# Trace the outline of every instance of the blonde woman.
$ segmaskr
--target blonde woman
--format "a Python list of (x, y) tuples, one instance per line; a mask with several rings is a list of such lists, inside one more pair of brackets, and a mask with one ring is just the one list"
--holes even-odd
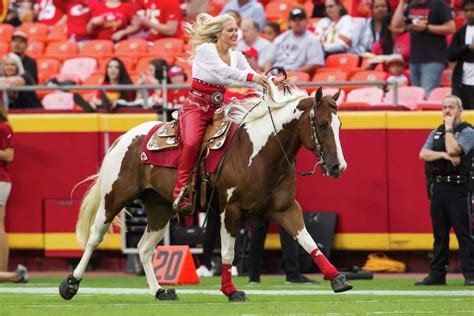
[[(192, 50), (191, 54), (192, 66), (192, 87), (181, 110), (179, 118), (182, 147), (178, 169), (178, 175), (173, 194), (174, 201), (173, 208), (180, 212), (189, 212), (192, 207), (189, 197), (185, 194), (187, 181), (198, 157), (203, 136), (207, 125), (211, 122), (214, 112), (223, 105), (225, 86), (235, 83), (251, 82), (268, 89), (268, 82), (265, 76), (257, 73), (251, 68), (243, 54), (229, 48), (235, 47), (238, 35), (238, 27), (233, 17), (227, 14), (215, 17), (205, 13), (201, 13), (197, 16), (195, 24), (185, 26), (192, 43)], [(283, 81), (276, 81), (277, 85)]]

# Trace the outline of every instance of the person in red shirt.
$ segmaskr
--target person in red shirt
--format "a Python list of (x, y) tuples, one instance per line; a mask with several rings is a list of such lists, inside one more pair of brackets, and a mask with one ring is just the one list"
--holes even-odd
[(120, 31), (126, 29), (132, 20), (134, 13), (133, 8), (129, 2), (123, 2), (120, 0), (107, 0), (98, 4), (92, 12), (92, 17), (86, 26), (89, 33), (94, 34), (95, 39), (117, 40), (115, 34)]
[[(126, 105), (130, 102), (134, 101), (136, 97), (135, 91), (131, 90), (105, 90), (105, 94), (102, 90), (99, 90), (94, 98), (89, 103), (80, 95), (76, 93), (73, 96), (74, 102), (86, 111), (84, 112), (96, 112), (99, 107), (104, 107), (108, 113), (122, 104)], [(110, 85), (133, 84), (124, 64), (119, 58), (114, 57), (108, 62), (105, 75), (102, 84), (104, 86)]]
[(178, 0), (169, 0), (165, 1), (159, 0), (137, 0), (133, 4), (135, 13), (131, 25), (125, 29), (114, 34), (113, 40), (117, 41), (129, 35), (137, 33), (141, 30), (144, 31), (143, 37), (151, 41), (162, 38), (171, 37), (179, 37), (183, 35), (181, 21), (182, 23), (180, 5)]
[(53, 3), (67, 15), (67, 35), (69, 39), (74, 40), (80, 43), (80, 42), (92, 39), (94, 38), (93, 34), (90, 34), (87, 29), (87, 25), (91, 17), (92, 12), (99, 2), (98, 0), (70, 0), (66, 1), (62, 0), (53, 0)]
[[(187, 93), (188, 95), (189, 89), (172, 90), (171, 88), (168, 92), (167, 102), (168, 100), (168, 106), (173, 108), (177, 108), (181, 107), (186, 99)], [(183, 68), (174, 64), (169, 70), (168, 73), (169, 82), (172, 84), (185, 84), (188, 78), (188, 77)]]
[(34, 12), (36, 19), (36, 21), (50, 26), (63, 23), (66, 21), (66, 16), (62, 10), (55, 6), (52, 0), (37, 0), (34, 6)]

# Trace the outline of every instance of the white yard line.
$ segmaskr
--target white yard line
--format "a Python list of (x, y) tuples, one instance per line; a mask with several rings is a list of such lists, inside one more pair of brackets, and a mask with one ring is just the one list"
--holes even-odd
[[(363, 295), (386, 296), (469, 296), (474, 297), (474, 290), (458, 290), (450, 291), (444, 290), (434, 291), (388, 290), (362, 290), (358, 291), (353, 291), (337, 294), (338, 295)], [(288, 296), (311, 295), (336, 295), (332, 291), (324, 290), (245, 290), (246, 294), (253, 295), (261, 295), (274, 296), (283, 295)], [(79, 289), (78, 294), (91, 294), (114, 295), (149, 295), (148, 289), (126, 288), (91, 288), (85, 287)], [(17, 294), (58, 294), (58, 288), (54, 287), (29, 288), (27, 287), (8, 287), (0, 288), (0, 294), (4, 293)], [(219, 290), (201, 290), (181, 289), (177, 288), (177, 294), (193, 294), (216, 295), (223, 295)]]

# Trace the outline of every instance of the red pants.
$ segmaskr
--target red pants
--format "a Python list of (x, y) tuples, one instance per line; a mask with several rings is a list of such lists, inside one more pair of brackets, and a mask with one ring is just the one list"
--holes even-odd
[(178, 167), (178, 173), (173, 195), (174, 199), (176, 199), (182, 189), (187, 183), (188, 179), (197, 160), (201, 148), (202, 140), (206, 130), (207, 125), (212, 122), (213, 116), (218, 107), (211, 107), (206, 111), (206, 107), (200, 107), (187, 101), (186, 100), (179, 114), (180, 131), (181, 135), (181, 152)]

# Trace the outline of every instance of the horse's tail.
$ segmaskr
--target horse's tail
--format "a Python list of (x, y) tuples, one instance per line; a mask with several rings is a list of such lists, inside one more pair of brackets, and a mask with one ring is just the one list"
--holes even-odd
[(80, 206), (80, 210), (76, 227), (76, 232), (77, 238), (80, 244), (85, 247), (88, 239), (91, 227), (97, 213), (99, 207), (100, 201), (100, 184), (101, 176), (99, 171), (98, 173), (89, 177), (80, 183), (92, 180), (94, 181), (85, 195)]

